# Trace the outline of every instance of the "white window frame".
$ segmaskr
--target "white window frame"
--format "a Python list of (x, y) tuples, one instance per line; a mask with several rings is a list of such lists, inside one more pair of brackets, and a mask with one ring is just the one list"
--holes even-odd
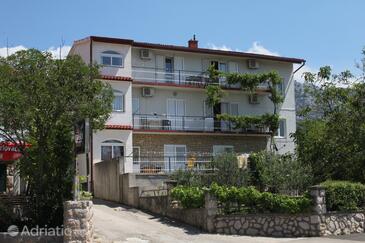
[[(114, 97), (112, 105), (113, 106), (112, 108), (113, 112), (121, 112), (121, 113), (125, 112), (125, 96), (123, 92), (119, 91), (115, 91), (114, 93)], [(116, 109), (115, 110), (114, 102), (116, 98), (117, 97), (121, 97), (122, 103), (121, 108), (120, 110)]]
[[(114, 67), (123, 68), (124, 66), (124, 56), (121, 54), (115, 51), (108, 50), (101, 53), (100, 60), (101, 65), (105, 66)], [(113, 62), (113, 57), (116, 58), (120, 58), (121, 60), (121, 65), (114, 65)], [(103, 61), (103, 57), (107, 57), (110, 58), (110, 64), (104, 64)], [(109, 52), (111, 53), (108, 53)]]
[(228, 148), (232, 149), (232, 152), (234, 152), (234, 146), (232, 145), (213, 145), (213, 156), (215, 156), (221, 154), (216, 151), (218, 148), (223, 148), (224, 151), (227, 147)]
[[(277, 138), (286, 138), (287, 132), (287, 123), (286, 119), (279, 119), (279, 127), (274, 137)], [(280, 123), (280, 122), (284, 122), (283, 129), (283, 136), (279, 135), (281, 134)]]
[[(141, 160), (140, 153), (140, 146), (134, 146), (132, 147), (133, 155), (133, 164), (139, 164)], [(134, 151), (134, 149), (138, 149), (138, 161), (135, 161), (134, 156), (135, 156)]]
[[(169, 160), (171, 164), (171, 168), (169, 169), (175, 170), (184, 167), (187, 159), (187, 146), (183, 144), (164, 144), (164, 151), (165, 169), (167, 165), (168, 167)], [(177, 160), (178, 155), (177, 152), (177, 147), (184, 148), (185, 151), (184, 158), (185, 156), (184, 161), (181, 161)], [(167, 154), (165, 153), (167, 145), (173, 147), (173, 154)]]
[[(123, 149), (123, 156), (125, 153), (125, 147), (123, 142), (119, 140), (114, 140), (114, 139), (112, 140), (106, 140), (101, 143), (100, 148), (100, 159), (103, 160), (102, 158), (103, 156), (102, 149), (103, 145), (105, 147), (111, 147), (111, 151), (112, 157), (111, 157), (112, 159), (115, 158), (114, 155), (114, 147), (122, 147)], [(109, 141), (113, 141), (114, 142), (109, 142)]]

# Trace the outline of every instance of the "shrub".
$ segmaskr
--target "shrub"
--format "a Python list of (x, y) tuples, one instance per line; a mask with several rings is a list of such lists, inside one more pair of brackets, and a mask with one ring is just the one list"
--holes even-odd
[(365, 207), (365, 185), (358, 183), (354, 183), (346, 181), (332, 181), (328, 180), (320, 184), (325, 187), (326, 193), (326, 206), (328, 211), (355, 211)]
[(171, 198), (180, 202), (183, 208), (200, 208), (204, 206), (204, 191), (203, 189), (199, 187), (195, 187), (177, 186), (171, 190)]
[[(253, 187), (248, 187), (220, 186), (214, 182), (209, 189), (212, 194), (216, 196), (223, 209), (223, 212), (227, 214), (238, 212), (257, 213), (288, 213), (293, 214), (298, 213), (302, 213), (310, 211), (312, 205), (310, 199), (306, 196), (294, 197), (266, 192), (261, 193)], [(171, 194), (172, 198), (179, 201), (184, 208), (199, 208), (204, 206), (204, 188), (178, 186), (172, 189)]]
[(312, 179), (311, 171), (310, 167), (304, 165), (290, 154), (278, 155), (271, 152), (264, 151), (251, 154), (249, 158), (250, 184), (251, 184), (257, 187), (261, 190), (268, 190), (272, 192), (278, 192), (292, 194), (299, 194), (305, 191), (308, 186), (311, 185)]
[(241, 186), (246, 185), (247, 180), (248, 176), (247, 170), (239, 167), (237, 159), (237, 155), (234, 153), (225, 153), (214, 157), (210, 165), (214, 168), (214, 176), (212, 179), (212, 181), (220, 185), (237, 186)]
[(251, 213), (300, 213), (309, 211), (311, 207), (311, 201), (308, 197), (304, 196), (298, 197), (294, 197), (266, 192), (261, 193), (253, 187), (231, 187), (219, 186), (216, 184), (212, 184), (210, 190), (212, 194), (214, 194), (222, 205), (225, 213), (230, 213), (239, 211), (243, 211)]
[(207, 163), (207, 171), (199, 171), (192, 169), (182, 170), (178, 170), (173, 173), (170, 178), (177, 181), (177, 185), (192, 186), (210, 186), (214, 182), (220, 185), (238, 186), (242, 186), (247, 184), (248, 177), (249, 177), (247, 169), (239, 168), (238, 164), (237, 157), (234, 153), (225, 153), (214, 157), (211, 163)]

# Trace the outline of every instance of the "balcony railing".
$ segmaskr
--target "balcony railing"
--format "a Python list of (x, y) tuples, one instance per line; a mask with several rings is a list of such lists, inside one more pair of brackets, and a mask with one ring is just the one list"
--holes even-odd
[(133, 173), (152, 174), (164, 174), (173, 172), (177, 170), (184, 170), (207, 171), (212, 171), (214, 170), (211, 165), (211, 163), (213, 156), (206, 155), (192, 156), (186, 153), (180, 153), (182, 154), (170, 155), (165, 155), (143, 156), (133, 157)]
[(243, 129), (244, 128), (236, 129), (233, 123), (228, 121), (220, 121), (216, 120), (212, 117), (196, 116), (177, 116), (161, 115), (153, 114), (155, 115), (145, 114), (133, 114), (133, 125), (134, 129), (147, 130), (185, 131), (190, 132), (215, 132), (248, 133), (268, 133), (269, 131), (267, 127), (263, 127), (253, 126)]
[[(237, 84), (233, 85), (229, 85), (224, 77), (219, 78), (218, 82), (210, 79), (208, 73), (205, 71), (199, 71), (177, 70), (170, 70), (154, 68), (142, 67), (132, 66), (132, 76), (134, 80), (139, 81), (150, 83), (161, 84), (171, 84), (185, 86), (190, 86), (203, 87), (209, 84), (219, 84), (224, 87), (229, 88), (237, 88), (241, 87)], [(264, 89), (268, 88), (267, 84), (262, 84), (257, 88)]]

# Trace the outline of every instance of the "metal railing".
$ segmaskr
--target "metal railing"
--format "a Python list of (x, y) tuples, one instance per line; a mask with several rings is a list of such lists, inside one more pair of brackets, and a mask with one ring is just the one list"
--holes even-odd
[[(209, 74), (205, 71), (199, 71), (177, 70), (173, 69), (173, 70), (160, 69), (158, 68), (144, 67), (132, 66), (132, 76), (134, 80), (139, 81), (151, 83), (159, 83), (180, 85), (193, 86), (201, 87), (210, 84), (219, 84), (224, 87), (229, 88), (241, 88), (238, 84), (231, 85), (227, 83), (224, 77), (218, 78), (220, 79), (214, 81), (209, 78)], [(258, 88), (263, 89), (269, 88), (267, 84), (260, 84)]]
[(237, 129), (232, 122), (226, 121), (220, 121), (216, 120), (212, 117), (198, 116), (175, 116), (152, 114), (154, 115), (146, 114), (133, 114), (133, 125), (134, 129), (149, 130), (163, 130), (195, 132), (222, 132), (245, 133), (268, 133), (269, 131), (267, 127), (252, 126), (247, 128), (241, 128)]
[(133, 156), (133, 173), (150, 174), (167, 174), (179, 170), (185, 171), (186, 170), (203, 171), (207, 172), (210, 171), (214, 171), (210, 164), (213, 158), (213, 155), (203, 156), (201, 155), (199, 156), (182, 153), (180, 154), (178, 153), (174, 155), (168, 155), (154, 156), (150, 155), (146, 156)]

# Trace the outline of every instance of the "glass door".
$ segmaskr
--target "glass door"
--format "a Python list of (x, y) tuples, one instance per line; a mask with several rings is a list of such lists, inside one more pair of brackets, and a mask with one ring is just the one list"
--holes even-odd
[(173, 130), (183, 130), (184, 128), (185, 105), (185, 104), (184, 100), (180, 99), (168, 99), (167, 102), (167, 118), (170, 122), (172, 131)]
[(173, 58), (169, 57), (166, 57), (165, 60), (165, 77), (167, 82), (172, 82), (174, 77), (173, 72), (174, 74), (174, 67)]

